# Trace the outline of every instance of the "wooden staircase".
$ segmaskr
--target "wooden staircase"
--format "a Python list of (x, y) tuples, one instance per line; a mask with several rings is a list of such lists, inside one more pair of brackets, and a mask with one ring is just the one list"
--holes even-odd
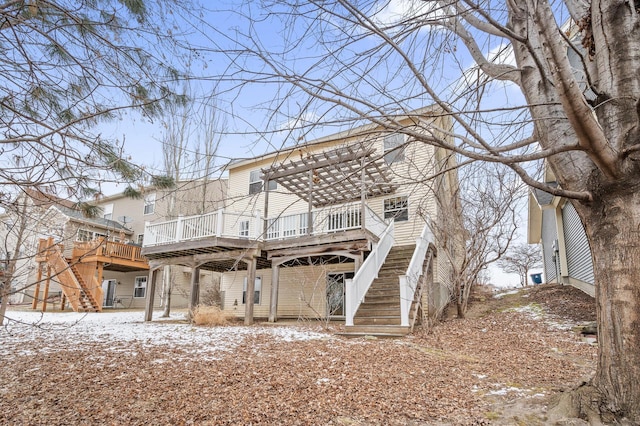
[(400, 246), (392, 248), (379, 272), (377, 277), (371, 285), (355, 315), (353, 326), (347, 326), (343, 335), (352, 337), (367, 335), (372, 335), (380, 337), (400, 337), (410, 333), (410, 327), (401, 326), (399, 276), (405, 274), (413, 253), (415, 246)]
[(82, 276), (82, 275), (74, 263), (70, 268), (74, 275), (80, 287), (80, 290), (78, 296), (78, 307), (77, 312), (100, 312), (102, 309), (102, 304), (97, 301), (94, 294), (89, 287)]
[[(42, 240), (40, 245), (45, 248), (41, 249), (36, 259), (42, 266), (46, 266), (47, 274), (46, 280), (47, 288), (49, 282), (52, 278), (59, 282), (63, 295), (75, 312), (102, 312), (102, 303), (103, 291), (98, 281), (91, 273), (89, 277), (91, 283), (87, 282), (87, 273), (83, 274), (77, 262), (65, 258), (62, 253), (64, 248), (58, 244), (54, 244), (49, 240)], [(95, 265), (84, 265), (82, 267), (91, 271), (95, 270)], [(40, 278), (36, 288), (36, 294), (38, 294)], [(34, 309), (36, 304), (37, 300), (34, 300)], [(44, 241), (45, 245), (41, 243)]]

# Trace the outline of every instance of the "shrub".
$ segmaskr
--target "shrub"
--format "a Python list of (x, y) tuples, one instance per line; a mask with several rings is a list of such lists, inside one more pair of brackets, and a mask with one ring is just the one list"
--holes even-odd
[(233, 315), (223, 311), (219, 308), (214, 306), (197, 306), (192, 315), (192, 321), (195, 325), (202, 326), (214, 326), (225, 325), (229, 322)]

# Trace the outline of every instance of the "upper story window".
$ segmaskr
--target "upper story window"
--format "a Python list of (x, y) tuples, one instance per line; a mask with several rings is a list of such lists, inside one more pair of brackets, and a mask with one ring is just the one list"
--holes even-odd
[(393, 218), (395, 222), (403, 221), (407, 221), (409, 217), (408, 206), (408, 196), (400, 196), (396, 197), (388, 198), (384, 200), (384, 218), (389, 219)]
[(153, 214), (155, 210), (156, 195), (157, 194), (153, 193), (145, 196), (144, 203), (144, 215)]
[[(263, 182), (261, 177), (262, 173), (260, 169), (256, 170), (250, 171), (249, 184), (249, 194), (253, 194), (260, 193), (263, 189)], [(277, 189), (277, 183), (274, 181), (269, 181), (268, 189), (271, 191)]]
[(385, 163), (389, 165), (399, 162), (403, 162), (405, 159), (405, 134), (389, 134), (384, 137), (383, 145), (384, 153), (384, 157)]
[(103, 218), (108, 220), (112, 220), (113, 218), (113, 211), (114, 205), (112, 204), (108, 204), (103, 207)]

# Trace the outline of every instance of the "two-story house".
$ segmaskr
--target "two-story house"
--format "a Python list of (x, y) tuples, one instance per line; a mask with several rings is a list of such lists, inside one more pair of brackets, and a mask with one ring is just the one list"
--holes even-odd
[[(185, 182), (178, 182), (174, 188), (158, 190), (152, 187), (144, 189), (140, 198), (133, 198), (120, 194), (99, 198), (91, 202), (100, 209), (98, 217), (87, 217), (69, 202), (55, 197), (49, 197), (49, 204), (35, 214), (29, 228), (33, 230), (30, 242), (25, 245), (30, 252), (23, 257), (31, 263), (31, 271), (24, 279), (22, 299), (33, 298), (33, 306), (52, 295), (59, 294), (74, 310), (99, 311), (104, 307), (137, 308), (145, 306), (146, 289), (149, 266), (147, 260), (140, 254), (145, 224), (195, 214), (218, 207), (226, 192), (226, 180), (196, 180)], [(190, 283), (189, 271), (174, 269), (166, 273), (164, 279), (172, 283), (173, 290), (172, 305), (176, 307), (185, 307), (188, 301), (185, 283)], [(154, 307), (162, 303), (162, 294), (154, 300)], [(213, 274), (204, 272), (205, 280), (214, 280)]]
[[(448, 302), (451, 271), (445, 256), (434, 258), (440, 243), (434, 240), (428, 223), (450, 212), (438, 211), (436, 197), (454, 197), (457, 182), (454, 157), (444, 150), (414, 139), (401, 132), (391, 132), (370, 125), (332, 135), (250, 159), (235, 161), (229, 166), (228, 191), (223, 208), (173, 221), (150, 224), (146, 226), (142, 253), (150, 260), (151, 270), (148, 296), (152, 299), (159, 270), (166, 265), (181, 265), (195, 270), (212, 270), (222, 274), (223, 309), (251, 323), (255, 315), (275, 322), (279, 318), (342, 318), (350, 329), (364, 331), (367, 326), (381, 327), (391, 333), (405, 333), (421, 311), (430, 311)], [(430, 106), (401, 119), (407, 130), (435, 132), (451, 128), (451, 122), (436, 108)], [(192, 306), (198, 302), (198, 273), (194, 273), (192, 281)], [(146, 319), (151, 320), (152, 310), (148, 305)], [(420, 285), (429, 279), (429, 285)]]

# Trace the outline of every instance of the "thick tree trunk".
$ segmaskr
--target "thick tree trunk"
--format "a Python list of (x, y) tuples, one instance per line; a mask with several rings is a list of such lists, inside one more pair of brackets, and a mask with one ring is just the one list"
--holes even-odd
[(0, 281), (0, 296), (1, 300), (0, 305), (0, 326), (4, 325), (4, 320), (8, 303), (9, 293), (10, 286), (8, 281)]
[(626, 418), (634, 424), (640, 424), (640, 201), (640, 189), (637, 184), (607, 188), (595, 204), (588, 206), (575, 205), (582, 214), (592, 251), (596, 281), (596, 296), (598, 320), (599, 357), (596, 375), (591, 384), (600, 396), (599, 407), (595, 407), (605, 421), (613, 421), (608, 415), (618, 419)]

